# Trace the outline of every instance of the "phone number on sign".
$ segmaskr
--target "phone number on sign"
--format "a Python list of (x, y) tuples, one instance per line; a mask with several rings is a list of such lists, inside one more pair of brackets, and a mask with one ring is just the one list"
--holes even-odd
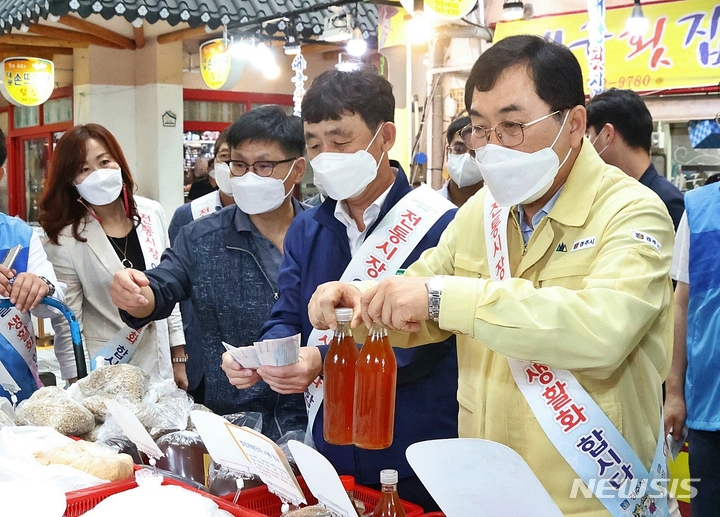
[(613, 87), (621, 88), (621, 89), (625, 88), (629, 89), (634, 88), (646, 87), (650, 85), (651, 81), (650, 75), (643, 75), (645, 76), (638, 75), (634, 76), (630, 75), (628, 76), (621, 76), (616, 83), (608, 83), (608, 86)]

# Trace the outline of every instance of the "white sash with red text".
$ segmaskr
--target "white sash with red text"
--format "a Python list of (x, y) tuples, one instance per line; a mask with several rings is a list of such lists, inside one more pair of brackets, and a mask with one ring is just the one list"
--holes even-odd
[[(619, 431), (570, 371), (507, 357), (514, 380), (549, 439), (583, 482), (592, 490), (610, 513), (616, 517), (669, 517), (666, 494), (667, 463), (664, 450), (663, 429), (663, 417), (660, 421), (660, 431), (655, 455), (649, 472)], [(484, 225), (489, 272), (492, 281), (503, 281), (511, 278), (507, 240), (507, 228), (510, 209), (497, 204), (491, 194), (487, 192), (484, 208)]]
[[(145, 327), (136, 330), (126, 326), (118, 331), (99, 351), (91, 361), (91, 371), (99, 366), (119, 364), (129, 362), (136, 350), (145, 331)], [(155, 220), (155, 214), (144, 205), (138, 203), (137, 207), (140, 218), (140, 224), (136, 229), (146, 265), (146, 270), (156, 267), (160, 261), (161, 255), (165, 247), (156, 229), (161, 227), (160, 221)]]
[[(422, 239), (446, 211), (457, 207), (430, 187), (424, 184), (405, 195), (382, 219), (356, 252), (339, 280), (345, 283), (357, 280), (378, 280), (395, 274)], [(317, 377), (305, 391), (305, 400), (308, 413), (308, 429), (307, 434), (311, 439), (313, 425), (323, 398), (322, 377)], [(308, 339), (307, 346), (329, 345), (333, 336), (333, 332), (313, 329)]]
[(32, 374), (38, 386), (42, 386), (38, 374), (36, 350), (36, 339), (32, 327), (31, 316), (29, 312), (24, 314), (14, 307), (8, 307), (0, 309), (0, 333), (4, 337), (14, 350), (23, 360)]
[(191, 212), (194, 221), (204, 216), (212, 213), (222, 207), (218, 190), (216, 190), (191, 201)]

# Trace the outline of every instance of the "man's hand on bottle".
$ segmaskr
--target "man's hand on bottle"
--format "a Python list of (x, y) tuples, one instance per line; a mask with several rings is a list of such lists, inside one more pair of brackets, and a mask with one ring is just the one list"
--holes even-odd
[(362, 321), (369, 328), (376, 322), (391, 330), (415, 332), (421, 329), (421, 323), (429, 319), (428, 308), (428, 293), (426, 285), (427, 278), (417, 277), (398, 277), (389, 277), (373, 286), (363, 293), (353, 285), (340, 282), (331, 282), (320, 285), (312, 296), (308, 308), (308, 314), (311, 324), (316, 328), (322, 330), (330, 329), (334, 330), (337, 326), (334, 309), (341, 307), (353, 308), (353, 318), (350, 326), (355, 329)]
[(335, 281), (322, 284), (318, 286), (315, 292), (312, 296), (308, 305), (308, 315), (310, 322), (314, 328), (321, 330), (335, 330), (337, 327), (337, 321), (335, 315), (335, 309), (341, 307), (353, 309), (353, 318), (351, 322), (351, 327), (355, 328), (362, 322), (361, 301), (361, 293), (359, 289), (350, 284)]

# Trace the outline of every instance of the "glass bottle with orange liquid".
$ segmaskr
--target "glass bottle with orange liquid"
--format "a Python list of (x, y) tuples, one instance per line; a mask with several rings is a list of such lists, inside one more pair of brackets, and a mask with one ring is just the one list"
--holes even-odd
[(382, 488), (380, 499), (373, 512), (372, 517), (407, 517), (402, 505), (397, 491), (398, 471), (390, 469), (381, 470), (380, 477)]
[(323, 388), (324, 392), (323, 405), (323, 434), (326, 442), (336, 445), (348, 445), (353, 443), (353, 424), (355, 373), (356, 362), (359, 352), (351, 331), (350, 324), (354, 310), (347, 308), (340, 308), (335, 310), (338, 325), (325, 358), (323, 369)]
[(397, 370), (397, 362), (387, 336), (387, 328), (374, 324), (359, 354), (356, 364), (353, 433), (353, 442), (358, 447), (366, 449), (383, 449), (389, 447), (393, 441)]

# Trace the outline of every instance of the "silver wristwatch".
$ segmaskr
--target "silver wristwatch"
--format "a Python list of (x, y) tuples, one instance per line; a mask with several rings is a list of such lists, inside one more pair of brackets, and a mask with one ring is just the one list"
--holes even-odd
[(434, 276), (427, 280), (426, 285), (428, 292), (428, 310), (430, 318), (435, 322), (439, 322), (440, 305), (444, 281), (444, 276)]

